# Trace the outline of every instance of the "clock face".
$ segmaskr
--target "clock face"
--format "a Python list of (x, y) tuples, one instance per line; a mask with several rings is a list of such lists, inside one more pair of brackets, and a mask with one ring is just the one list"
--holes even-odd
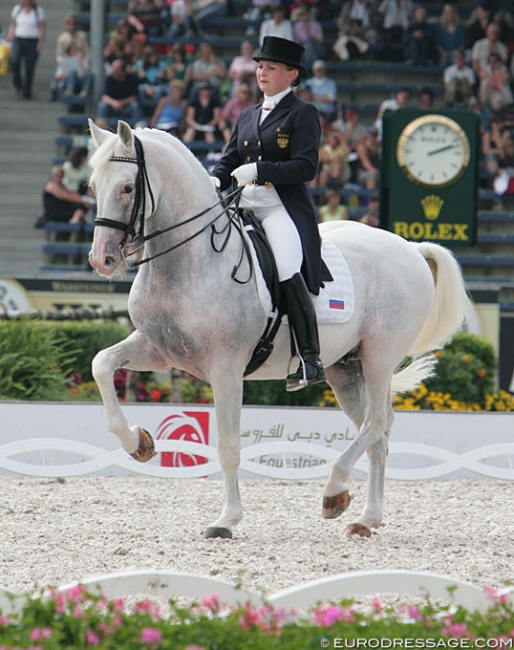
[(470, 150), (468, 138), (459, 124), (452, 119), (445, 116), (434, 114), (429, 114), (415, 119), (406, 126), (400, 136), (397, 147), (397, 162), (409, 179), (417, 184), (433, 188), (446, 186), (455, 182), (464, 172), (469, 164), (470, 158)]

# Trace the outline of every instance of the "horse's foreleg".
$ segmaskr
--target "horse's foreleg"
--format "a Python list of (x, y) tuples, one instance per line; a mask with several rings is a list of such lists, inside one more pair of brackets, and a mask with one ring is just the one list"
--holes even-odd
[(230, 381), (229, 377), (236, 374), (233, 369), (225, 373), (221, 381), (211, 383), (213, 391), (217, 424), (217, 445), (218, 457), (223, 471), (225, 492), (225, 504), (221, 516), (204, 531), (204, 538), (210, 538), (217, 537), (232, 538), (232, 528), (243, 518), (243, 510), (240, 497), (237, 473), (240, 462), (240, 425), (243, 385), (242, 379)]
[(159, 369), (156, 363), (155, 355), (148, 348), (140, 334), (136, 331), (123, 341), (107, 349), (100, 351), (93, 360), (92, 367), (93, 376), (98, 386), (106, 412), (108, 429), (118, 437), (124, 450), (140, 462), (145, 462), (151, 459), (154, 454), (154, 444), (151, 435), (144, 429), (138, 426), (129, 427), (128, 423), (120, 407), (113, 380), (114, 372), (119, 368), (126, 368), (136, 370), (150, 370)]

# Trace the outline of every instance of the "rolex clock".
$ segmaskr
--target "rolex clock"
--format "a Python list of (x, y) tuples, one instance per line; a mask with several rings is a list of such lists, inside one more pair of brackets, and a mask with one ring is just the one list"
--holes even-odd
[(467, 246), (475, 244), (478, 188), (479, 129), (480, 117), (471, 110), (426, 111), (419, 109), (401, 109), (384, 115), (383, 122), (380, 204), (381, 226), (386, 228), (410, 240), (429, 240), (452, 246)]
[(456, 182), (462, 175), (470, 163), (470, 152), (469, 139), (462, 127), (453, 119), (443, 115), (429, 114), (417, 118), (408, 123), (402, 131), (398, 143), (396, 153), (397, 162), (406, 176), (413, 182), (429, 188), (442, 188)]

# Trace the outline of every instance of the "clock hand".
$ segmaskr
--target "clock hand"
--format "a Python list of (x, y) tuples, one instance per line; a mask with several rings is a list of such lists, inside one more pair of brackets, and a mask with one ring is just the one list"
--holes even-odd
[(429, 156), (440, 153), (446, 151), (455, 147), (457, 145), (451, 144), (446, 146), (445, 146), (431, 151), (426, 154)]

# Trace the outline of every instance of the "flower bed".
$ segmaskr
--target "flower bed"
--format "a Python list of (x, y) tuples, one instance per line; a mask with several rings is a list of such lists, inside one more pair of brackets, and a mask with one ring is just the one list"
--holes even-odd
[(344, 647), (380, 648), (385, 647), (440, 648), (512, 648), (514, 644), (514, 608), (504, 592), (487, 589), (488, 607), (482, 611), (470, 611), (452, 604), (438, 605), (426, 600), (420, 605), (386, 605), (375, 599), (366, 607), (349, 600), (336, 604), (321, 604), (302, 615), (290, 609), (280, 609), (267, 605), (257, 607), (247, 603), (229, 609), (215, 596), (204, 598), (198, 603), (185, 607), (172, 600), (168, 614), (162, 615), (158, 605), (149, 600), (140, 600), (129, 604), (121, 599), (108, 599), (88, 592), (81, 585), (65, 593), (61, 592), (27, 600), (20, 614), (14, 615), (0, 615), (0, 650), (9, 649), (51, 650), (92, 648), (115, 650), (272, 650), (276, 649), (299, 650)]

